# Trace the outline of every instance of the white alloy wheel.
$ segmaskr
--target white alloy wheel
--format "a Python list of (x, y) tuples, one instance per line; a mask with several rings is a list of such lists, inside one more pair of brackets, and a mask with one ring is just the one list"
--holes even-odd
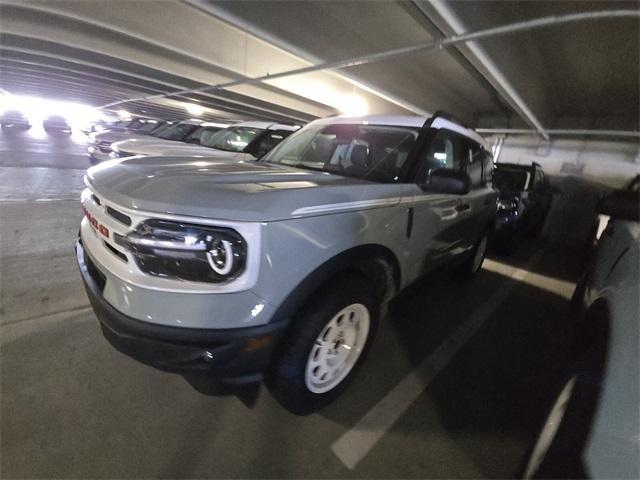
[(484, 259), (486, 253), (487, 243), (487, 237), (485, 234), (480, 241), (476, 250), (473, 261), (472, 266), (472, 273), (475, 273), (481, 266)]
[(308, 390), (317, 394), (327, 393), (341, 383), (353, 368), (357, 362), (365, 346), (368, 336), (370, 325), (370, 313), (366, 306), (355, 302), (339, 311), (325, 326), (317, 337), (308, 357), (305, 372), (305, 384)]
[(565, 413), (570, 400), (576, 379), (573, 377), (566, 383), (553, 406), (540, 435), (534, 447), (526, 468), (523, 478), (528, 479), (533, 478), (544, 459), (557, 433)]

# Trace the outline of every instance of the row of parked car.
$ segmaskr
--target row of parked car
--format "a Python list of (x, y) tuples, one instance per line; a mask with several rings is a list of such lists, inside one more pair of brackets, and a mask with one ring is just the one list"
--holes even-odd
[(214, 122), (206, 122), (194, 119), (174, 122), (152, 119), (139, 118), (118, 123), (112, 129), (91, 135), (91, 145), (89, 149), (90, 160), (95, 163), (110, 159), (139, 155), (198, 155), (210, 157), (218, 156), (235, 160), (255, 160), (268, 152), (285, 138), (300, 128), (301, 126), (258, 121), (237, 123), (231, 125)]
[[(91, 143), (88, 150), (90, 161), (96, 163), (111, 159), (142, 155), (181, 156), (202, 156), (239, 161), (247, 161), (259, 159), (294, 132), (302, 127), (293, 125), (254, 121), (230, 125), (193, 119), (176, 122), (147, 118), (136, 118), (118, 122), (104, 131), (90, 135)], [(541, 166), (536, 163), (526, 165), (501, 163), (495, 166), (493, 174), (493, 186), (499, 193), (495, 228), (491, 234), (491, 245), (503, 252), (511, 252), (523, 238), (537, 235), (542, 228), (552, 202), (552, 190)]]

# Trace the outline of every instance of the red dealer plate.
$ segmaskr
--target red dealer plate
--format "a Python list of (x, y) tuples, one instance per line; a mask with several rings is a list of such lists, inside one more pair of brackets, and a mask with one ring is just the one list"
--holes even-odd
[(98, 221), (95, 216), (93, 216), (83, 205), (82, 209), (91, 226), (102, 235), (107, 238), (109, 238), (109, 229)]

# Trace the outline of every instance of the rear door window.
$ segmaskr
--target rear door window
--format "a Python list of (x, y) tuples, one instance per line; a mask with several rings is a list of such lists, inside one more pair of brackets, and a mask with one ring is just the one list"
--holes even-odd
[(286, 130), (268, 130), (264, 136), (258, 141), (258, 144), (255, 150), (255, 157), (261, 157), (267, 153), (277, 145), (285, 138), (293, 132)]
[(471, 180), (471, 184), (472, 188), (479, 188), (483, 186), (482, 161), (482, 151), (480, 145), (472, 141), (467, 141), (466, 144), (467, 159), (466, 172), (469, 176)]
[(465, 157), (468, 153), (464, 139), (460, 136), (446, 130), (441, 129), (437, 131), (435, 136), (426, 149), (418, 156), (419, 168), (422, 173), (419, 176), (419, 181), (423, 182), (428, 180), (432, 172), (438, 169), (462, 170), (466, 164)]
[(493, 182), (493, 171), (494, 169), (493, 158), (490, 152), (484, 150), (482, 151), (483, 173), (483, 181), (488, 184)]

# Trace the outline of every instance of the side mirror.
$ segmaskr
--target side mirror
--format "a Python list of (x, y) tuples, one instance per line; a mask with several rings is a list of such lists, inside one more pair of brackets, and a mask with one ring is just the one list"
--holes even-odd
[(636, 192), (625, 190), (615, 190), (602, 198), (599, 203), (597, 209), (599, 214), (610, 216), (611, 218), (638, 222), (640, 219), (640, 198)]
[(470, 191), (471, 183), (470, 177), (464, 172), (457, 170), (440, 168), (431, 172), (430, 176), (426, 183), (422, 185), (423, 190), (436, 193), (443, 193), (459, 195), (464, 195)]

